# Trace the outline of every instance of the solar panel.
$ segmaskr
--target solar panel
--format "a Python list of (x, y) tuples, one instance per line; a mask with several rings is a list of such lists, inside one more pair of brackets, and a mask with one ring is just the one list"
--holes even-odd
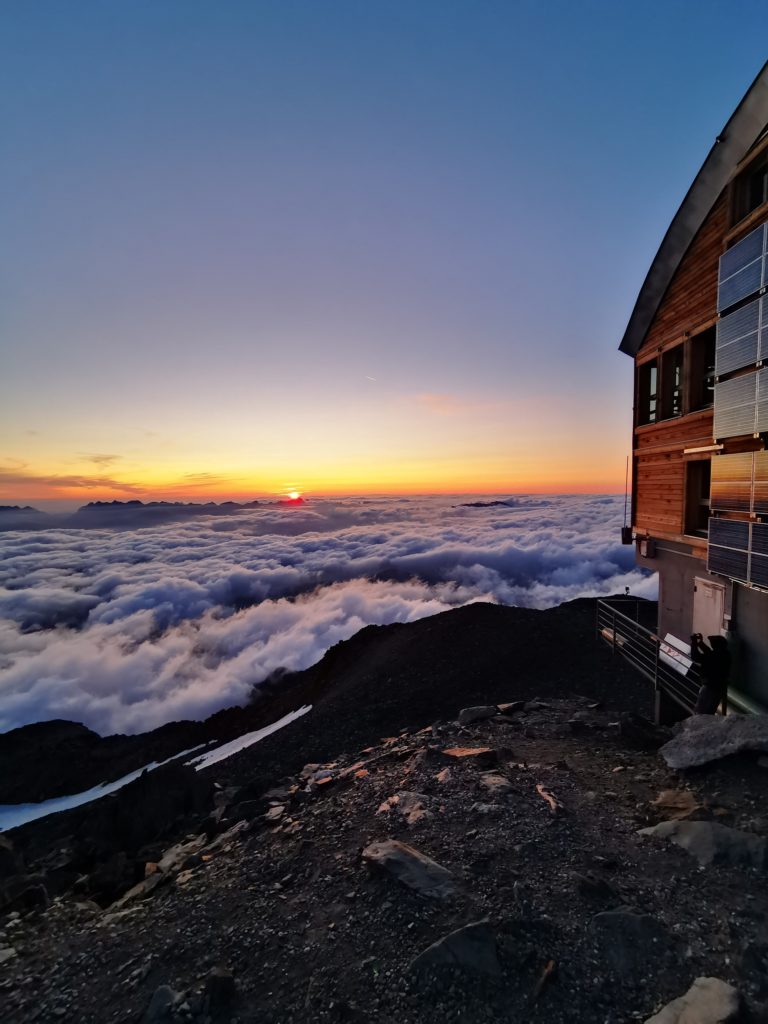
[(768, 557), (752, 553), (750, 565), (749, 581), (757, 586), (768, 588)]
[(721, 311), (757, 292), (766, 282), (766, 250), (768, 246), (768, 228), (764, 223), (722, 255), (719, 268), (718, 311)]
[(754, 523), (752, 526), (751, 549), (754, 555), (768, 556), (768, 524), (760, 523)]
[(716, 356), (716, 375), (722, 375), (755, 364), (758, 358), (761, 307), (763, 300), (756, 300), (726, 316), (717, 323)]
[(736, 549), (747, 553), (749, 545), (749, 523), (740, 521), (715, 518), (709, 518), (709, 544)]
[(768, 432), (768, 368), (764, 368), (758, 371), (757, 375), (756, 414), (755, 431), (761, 433)]
[(710, 545), (708, 551), (708, 561), (707, 565), (708, 571), (722, 575), (743, 582), (748, 582), (748, 553)]
[(754, 453), (754, 476), (752, 509), (756, 514), (768, 515), (768, 451)]
[(758, 373), (752, 373), (724, 382), (718, 382), (715, 387), (714, 412), (714, 433), (716, 438), (725, 438), (751, 434), (755, 433), (756, 417), (757, 385)]

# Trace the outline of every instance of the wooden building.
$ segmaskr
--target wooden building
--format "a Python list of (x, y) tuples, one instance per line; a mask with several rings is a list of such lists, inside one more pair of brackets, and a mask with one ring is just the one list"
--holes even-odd
[(718, 137), (671, 224), (645, 280), (619, 349), (635, 360), (632, 524), (638, 563), (660, 574), (658, 634), (688, 641), (692, 632), (726, 635), (733, 655), (732, 704), (745, 710), (768, 709), (768, 329), (768, 67), (767, 63)]

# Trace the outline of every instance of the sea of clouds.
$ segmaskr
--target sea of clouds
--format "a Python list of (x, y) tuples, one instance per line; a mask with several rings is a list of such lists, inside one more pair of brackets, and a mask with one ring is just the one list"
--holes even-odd
[(476, 600), (545, 609), (576, 597), (624, 592), (655, 598), (657, 580), (634, 566), (634, 547), (620, 545), (623, 496), (520, 496), (503, 505), (468, 506), (469, 498), (392, 498), (316, 501), (297, 507), (265, 507), (149, 525), (140, 508), (116, 528), (96, 527), (0, 531), (0, 732), (35, 721), (62, 718), (83, 722), (102, 734), (141, 732), (179, 718), (200, 719), (223, 707), (245, 702), (255, 687), (277, 669), (301, 670), (315, 663), (329, 647), (368, 625), (410, 621)]

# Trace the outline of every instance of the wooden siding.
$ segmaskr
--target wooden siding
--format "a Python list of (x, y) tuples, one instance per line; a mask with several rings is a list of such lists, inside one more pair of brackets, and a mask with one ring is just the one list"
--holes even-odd
[[(684, 449), (712, 444), (713, 414), (711, 408), (677, 418), (634, 428), (634, 450), (633, 525), (639, 533), (682, 539), (684, 535), (686, 467)], [(718, 264), (730, 225), (728, 195), (726, 190), (717, 201), (687, 252), (671, 282), (637, 357), (638, 364), (681, 342), (689, 335), (713, 323), (716, 319)]]
[(682, 454), (685, 448), (705, 446), (712, 443), (713, 415), (711, 408), (684, 417), (638, 428), (635, 435), (634, 466), (635, 487), (634, 526), (638, 532), (682, 537), (684, 530), (685, 481), (687, 457)]
[(729, 228), (729, 217), (727, 192), (723, 192), (705, 221), (682, 261), (669, 286), (638, 355), (639, 360), (647, 358), (661, 347), (678, 342), (686, 332), (690, 332), (711, 321), (716, 316), (718, 267), (719, 258), (725, 247), (724, 240)]

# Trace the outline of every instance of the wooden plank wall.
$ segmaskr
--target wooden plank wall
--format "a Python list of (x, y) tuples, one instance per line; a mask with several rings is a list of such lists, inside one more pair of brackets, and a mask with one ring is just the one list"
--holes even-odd
[[(709, 408), (677, 418), (635, 428), (634, 443), (635, 502), (634, 527), (641, 533), (682, 537), (684, 533), (685, 473), (684, 449), (712, 444), (713, 412)], [(716, 316), (718, 264), (729, 225), (728, 194), (724, 192), (711, 211), (682, 261), (657, 312), (646, 339), (637, 356), (637, 361), (642, 362), (679, 343), (689, 334), (712, 322)]]
[(712, 443), (713, 415), (711, 408), (693, 414), (638, 429), (635, 440), (635, 473), (636, 481), (635, 528), (642, 532), (682, 535), (684, 531), (685, 465), (684, 448), (704, 446)]
[(648, 334), (638, 354), (638, 359), (647, 358), (661, 347), (666, 347), (682, 339), (683, 335), (710, 321), (716, 316), (718, 268), (719, 258), (724, 249), (724, 239), (729, 227), (727, 191), (724, 191), (705, 221), (676, 272), (649, 330)]

